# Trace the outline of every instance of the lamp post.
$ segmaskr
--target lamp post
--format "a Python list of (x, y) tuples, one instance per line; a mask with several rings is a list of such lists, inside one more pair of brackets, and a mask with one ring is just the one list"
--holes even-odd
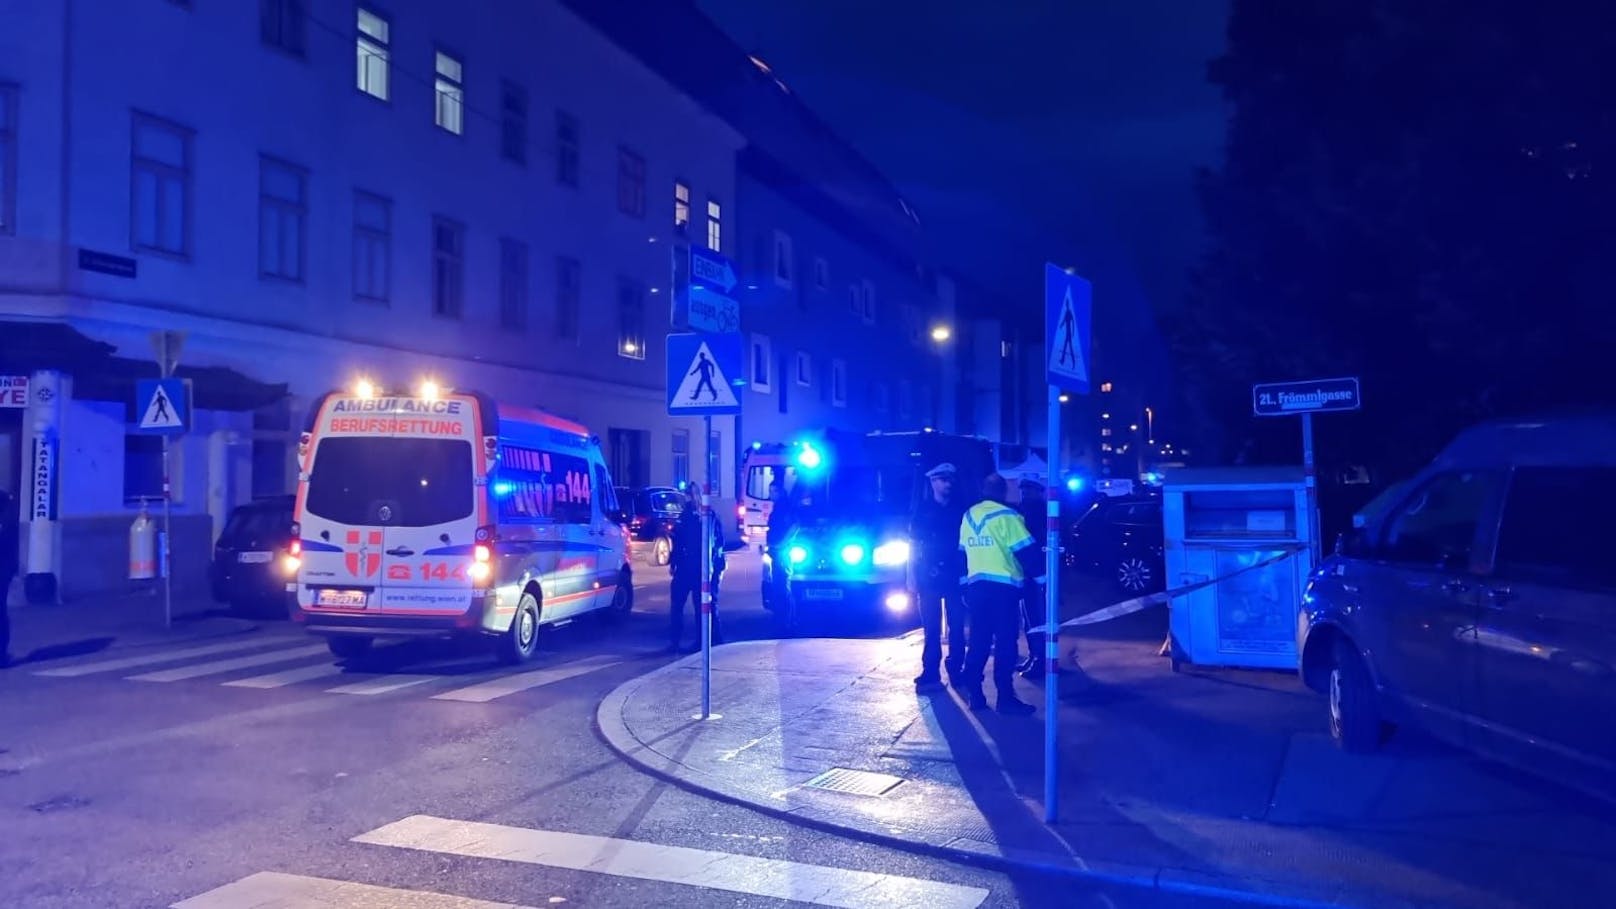
[(947, 381), (946, 370), (946, 345), (953, 339), (952, 327), (944, 323), (937, 323), (930, 328), (929, 335), (934, 345), (938, 359), (937, 381), (931, 389), (931, 416), (930, 425), (939, 431), (943, 430), (941, 423), (941, 413), (943, 389)]

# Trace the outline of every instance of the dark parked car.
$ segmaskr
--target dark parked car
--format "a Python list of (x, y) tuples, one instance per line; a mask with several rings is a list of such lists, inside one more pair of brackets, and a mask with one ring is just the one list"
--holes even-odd
[(1064, 562), (1066, 566), (1107, 579), (1124, 595), (1135, 596), (1157, 592), (1165, 589), (1162, 499), (1160, 495), (1132, 495), (1119, 497), (1102, 497), (1095, 501), (1066, 532)]
[(636, 489), (618, 488), (618, 500), (624, 511), (623, 517), (629, 531), (630, 551), (633, 558), (650, 565), (659, 566), (667, 565), (670, 557), (673, 528), (686, 504), (686, 495), (675, 487), (656, 486)]
[(1373, 750), (1394, 725), (1416, 724), (1444, 738), (1557, 779), (1610, 794), (1616, 783), (1616, 606), (1616, 522), (1616, 416), (1491, 423), (1464, 432), (1422, 474), (1373, 503), (1311, 579), (1303, 601), (1300, 670), (1309, 686), (1327, 695), (1329, 730), (1343, 749)]
[(286, 613), (286, 584), (289, 578), (285, 564), (292, 538), (291, 532), (294, 497), (289, 495), (260, 499), (233, 510), (216, 544), (210, 574), (213, 599), (230, 605), (233, 612), (262, 616), (280, 616)]

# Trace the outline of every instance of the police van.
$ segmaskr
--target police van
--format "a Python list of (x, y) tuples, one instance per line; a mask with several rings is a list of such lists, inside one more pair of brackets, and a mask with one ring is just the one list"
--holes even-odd
[(632, 610), (632, 581), (625, 536), (616, 520), (615, 490), (596, 439), (584, 427), (539, 411), (497, 403), (483, 394), (445, 391), (428, 381), (411, 394), (388, 393), (361, 382), (352, 393), (330, 392), (315, 402), (299, 445), (299, 480), (294, 513), (293, 619), (326, 638), (334, 655), (348, 659), (365, 653), (377, 637), (479, 635), (490, 639), (503, 662), (518, 664), (534, 655), (539, 628), (593, 612), (619, 618)]

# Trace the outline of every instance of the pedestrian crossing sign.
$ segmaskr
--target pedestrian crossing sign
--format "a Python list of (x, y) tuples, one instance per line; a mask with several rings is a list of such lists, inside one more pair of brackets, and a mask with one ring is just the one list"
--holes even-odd
[(670, 415), (704, 416), (737, 414), (741, 409), (736, 389), (740, 383), (743, 363), (741, 336), (737, 333), (682, 333), (667, 336), (667, 410)]
[(190, 385), (189, 380), (171, 379), (143, 380), (136, 383), (135, 408), (137, 416), (136, 431), (146, 434), (177, 436), (183, 434), (190, 426)]
[(1048, 384), (1070, 392), (1086, 394), (1090, 391), (1091, 284), (1086, 280), (1053, 264), (1046, 264), (1045, 307), (1046, 369)]

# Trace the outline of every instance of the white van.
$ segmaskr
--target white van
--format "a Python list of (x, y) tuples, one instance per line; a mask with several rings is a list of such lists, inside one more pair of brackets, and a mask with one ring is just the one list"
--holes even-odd
[(632, 580), (624, 532), (611, 517), (617, 512), (614, 489), (597, 441), (584, 427), (538, 411), (499, 404), (480, 394), (441, 391), (428, 382), (414, 395), (388, 394), (363, 383), (355, 393), (329, 393), (317, 401), (301, 439), (293, 537), (298, 565), (292, 616), (312, 632), (326, 636), (333, 654), (347, 659), (364, 653), (376, 637), (473, 634), (491, 637), (502, 660), (519, 664), (534, 655), (538, 629), (597, 609), (614, 618), (632, 610)]

